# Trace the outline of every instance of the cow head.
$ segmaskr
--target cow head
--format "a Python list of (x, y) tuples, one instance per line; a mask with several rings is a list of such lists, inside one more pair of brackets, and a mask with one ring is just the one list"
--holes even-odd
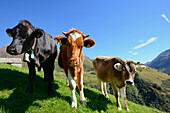
[(66, 48), (67, 52), (67, 59), (69, 59), (68, 62), (69, 66), (73, 67), (78, 65), (80, 63), (79, 60), (80, 62), (80, 57), (82, 53), (80, 52), (82, 52), (82, 48), (83, 46), (87, 48), (88, 48), (92, 47), (95, 43), (95, 41), (91, 39), (85, 39), (90, 35), (85, 35), (80, 31), (75, 29), (71, 29), (70, 31), (66, 33), (64, 31), (63, 33), (66, 37), (65, 39), (64, 37), (60, 35), (55, 37), (54, 41), (55, 40), (60, 46), (64, 45), (62, 46), (66, 46), (67, 50)]
[(11, 29), (7, 29), (6, 31), (9, 37), (13, 37), (13, 41), (12, 42), (7, 48), (7, 52), (12, 55), (16, 55), (21, 54), (31, 48), (34, 42), (34, 38), (38, 38), (42, 36), (43, 34), (42, 30), (38, 29), (36, 29), (36, 28), (32, 26), (30, 22), (26, 20), (21, 20), (19, 24), (13, 28)]
[(146, 66), (143, 65), (138, 62), (130, 61), (121, 61), (121, 63), (116, 63), (114, 66), (115, 69), (119, 71), (122, 71), (122, 74), (123, 78), (122, 78), (124, 81), (126, 85), (134, 85), (134, 80), (135, 74), (137, 71), (141, 71), (140, 72), (144, 69), (146, 69)]

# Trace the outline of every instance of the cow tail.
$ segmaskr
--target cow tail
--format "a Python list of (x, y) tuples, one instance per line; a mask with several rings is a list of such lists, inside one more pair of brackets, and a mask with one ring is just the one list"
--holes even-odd
[(94, 62), (92, 62), (93, 64), (94, 69), (97, 70), (97, 60), (96, 59), (92, 61)]

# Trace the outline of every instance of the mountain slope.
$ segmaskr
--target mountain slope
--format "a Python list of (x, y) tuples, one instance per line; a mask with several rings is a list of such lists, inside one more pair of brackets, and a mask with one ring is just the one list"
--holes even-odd
[[(30, 94), (25, 93), (25, 90), (27, 86), (28, 80), (28, 71), (29, 70), (5, 64), (0, 64), (0, 112), (18, 112), (16, 113), (25, 112), (69, 112), (78, 113), (76, 112), (82, 113), (87, 112), (85, 113), (97, 112), (95, 113), (102, 112), (108, 112), (117, 113), (117, 112), (121, 113), (125, 112), (125, 110), (119, 111), (116, 107), (116, 102), (115, 98), (111, 95), (109, 95), (111, 99), (108, 99), (101, 95), (100, 91), (89, 87), (85, 87), (84, 92), (85, 92), (86, 100), (88, 105), (84, 106), (79, 102), (80, 98), (78, 88), (76, 90), (76, 95), (78, 103), (78, 108), (76, 109), (71, 107), (70, 102), (71, 104), (71, 93), (70, 89), (66, 85), (64, 80), (55, 77), (54, 85), (55, 91), (55, 95), (51, 96), (47, 96), (47, 83), (45, 83), (42, 77), (44, 75), (41, 73), (37, 73), (34, 84), (34, 93)], [(138, 105), (128, 101), (129, 108), (131, 113), (160, 113), (161, 111), (144, 106)]]
[(165, 51), (160, 54), (152, 61), (146, 64), (147, 65), (153, 68), (158, 69), (158, 70), (168, 74), (170, 75), (170, 49), (169, 49)]

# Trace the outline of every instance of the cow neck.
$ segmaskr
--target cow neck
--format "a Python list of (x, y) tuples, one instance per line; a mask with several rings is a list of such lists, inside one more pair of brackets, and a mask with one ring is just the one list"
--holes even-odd
[(33, 59), (34, 61), (35, 54), (34, 56), (35, 52), (36, 43), (37, 41), (35, 37), (34, 39), (33, 42), (34, 40), (33, 44), (30, 49), (27, 50), (24, 54), (23, 61), (28, 62), (30, 62), (30, 57), (32, 61)]

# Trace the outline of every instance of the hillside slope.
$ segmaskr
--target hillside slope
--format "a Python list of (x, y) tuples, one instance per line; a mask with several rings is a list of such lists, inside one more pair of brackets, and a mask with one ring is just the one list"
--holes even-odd
[(147, 65), (153, 68), (158, 69), (158, 70), (168, 74), (170, 75), (170, 49), (169, 49), (165, 51), (160, 54), (152, 61), (146, 64)]
[[(24, 112), (58, 112), (58, 113), (62, 112), (85, 113), (83, 112), (89, 113), (94, 112), (98, 113), (99, 112), (108, 112), (117, 113), (117, 112), (121, 113), (125, 112), (124, 108), (122, 111), (118, 111), (116, 107), (116, 102), (115, 98), (111, 95), (109, 95), (111, 99), (108, 99), (101, 95), (100, 91), (86, 86), (84, 90), (86, 99), (88, 105), (87, 106), (83, 106), (79, 101), (79, 99), (80, 101), (78, 87), (76, 91), (76, 95), (78, 102), (78, 107), (77, 109), (71, 108), (71, 91), (66, 85), (64, 80), (55, 77), (54, 85), (55, 91), (55, 95), (51, 96), (47, 96), (47, 83), (45, 83), (42, 77), (44, 75), (41, 73), (37, 73), (34, 84), (34, 93), (30, 94), (25, 93), (25, 89), (27, 88), (28, 78), (28, 71), (29, 70), (5, 64), (0, 64), (0, 112), (15, 112), (19, 113)], [(160, 113), (161, 111), (144, 106), (138, 105), (128, 101), (129, 109), (130, 109), (130, 113)]]
[[(148, 67), (144, 71), (136, 74), (135, 79), (135, 85), (130, 87), (127, 87), (127, 99), (134, 102), (138, 104), (145, 105), (151, 107), (156, 108), (160, 110), (170, 112), (170, 76), (167, 74), (161, 72), (161, 71)], [(87, 64), (87, 62), (84, 62), (84, 68), (85, 66), (86, 70), (90, 70), (84, 72), (84, 84), (87, 86), (89, 86), (100, 90), (99, 83), (97, 79), (96, 75), (93, 68), (92, 69), (92, 64), (90, 60), (89, 59)], [(112, 95), (113, 93), (112, 89), (109, 84), (107, 84), (108, 90)]]

